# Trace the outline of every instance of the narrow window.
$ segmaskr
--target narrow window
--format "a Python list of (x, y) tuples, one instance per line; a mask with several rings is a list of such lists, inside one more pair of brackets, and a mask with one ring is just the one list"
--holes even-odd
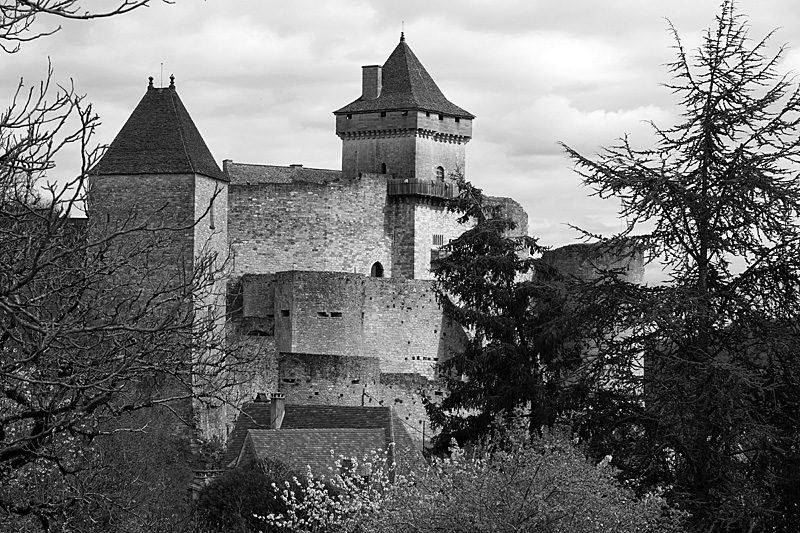
[(214, 198), (212, 198), (209, 207), (209, 228), (213, 230), (215, 229), (215, 215)]
[(439, 114), (439, 120), (442, 121), (444, 120), (444, 116), (443, 114)]
[(435, 170), (436, 178), (438, 181), (443, 182), (444, 180), (445, 172), (443, 167), (441, 166), (437, 166)]
[(382, 278), (384, 275), (384, 269), (381, 263), (380, 262), (376, 262), (372, 265), (371, 269), (370, 274), (371, 277), (375, 277)]
[(386, 174), (387, 172), (387, 167), (385, 163), (382, 163), (381, 166), (380, 173), (382, 174)]
[(430, 117), (430, 112), (426, 112), (426, 117), (430, 118), (428, 117)]
[(382, 117), (386, 117), (386, 112), (381, 112), (380, 115)]

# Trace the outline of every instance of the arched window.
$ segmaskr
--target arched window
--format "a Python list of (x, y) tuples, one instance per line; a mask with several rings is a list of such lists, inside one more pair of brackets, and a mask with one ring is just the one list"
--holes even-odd
[(444, 180), (445, 175), (444, 168), (441, 166), (437, 166), (435, 172), (437, 181), (439, 181), (443, 182)]
[(381, 164), (380, 173), (382, 174), (386, 174), (387, 172), (387, 167), (385, 163), (383, 163)]
[(371, 277), (375, 277), (382, 278), (384, 275), (384, 269), (381, 263), (380, 262), (376, 262), (372, 265), (370, 275)]

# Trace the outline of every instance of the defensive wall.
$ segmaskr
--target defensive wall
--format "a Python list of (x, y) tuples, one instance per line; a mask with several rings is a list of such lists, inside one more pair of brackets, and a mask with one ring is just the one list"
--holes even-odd
[(379, 358), (322, 354), (294, 353), (280, 353), (278, 357), (278, 390), (285, 394), (287, 404), (310, 405), (393, 406), (398, 416), (405, 425), (413, 440), (421, 445), (424, 437), (428, 441), (432, 434), (422, 399), (423, 395), (435, 403), (444, 398), (444, 392), (439, 382), (414, 374), (398, 374), (381, 372)]
[(466, 339), (463, 329), (443, 315), (431, 281), (369, 277), (359, 274), (340, 272), (288, 271), (270, 275), (244, 275), (240, 281), (241, 307), (240, 330), (246, 336), (271, 338), (278, 353), (307, 353), (376, 358), (382, 373), (413, 373), (432, 379), (435, 375), (434, 366), (462, 347)]
[(368, 275), (374, 262), (382, 263), (385, 276), (391, 276), (391, 235), (386, 214), (387, 196), (386, 176), (366, 175), (359, 179), (316, 183), (306, 182), (231, 184), (228, 217), (229, 240), (234, 257), (232, 276), (237, 277), (246, 273), (263, 274), (292, 270), (308, 270), (354, 272)]
[(627, 241), (623, 243), (579, 243), (565, 246), (545, 252), (541, 258), (549, 263), (563, 274), (589, 281), (597, 279), (606, 273), (613, 273), (630, 283), (642, 284), (644, 275), (644, 255), (642, 250), (631, 241)]

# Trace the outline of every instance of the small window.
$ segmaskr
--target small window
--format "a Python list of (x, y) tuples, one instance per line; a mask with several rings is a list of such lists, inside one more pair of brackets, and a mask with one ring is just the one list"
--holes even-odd
[(346, 117), (347, 120), (351, 120), (352, 118), (352, 114), (347, 114)]
[(381, 263), (380, 262), (376, 262), (372, 265), (371, 269), (370, 274), (371, 277), (375, 277), (382, 278), (384, 275), (384, 269)]
[(289, 317), (290, 315), (290, 311), (287, 309), (283, 309), (285, 310), (281, 310), (280, 315), (281, 313), (281, 317)]
[(444, 180), (445, 175), (445, 171), (443, 167), (441, 166), (437, 166), (435, 170), (436, 179), (441, 182), (445, 181)]
[(440, 121), (443, 121), (444, 120), (444, 116), (443, 114), (439, 114), (439, 117), (438, 117)]
[(432, 237), (432, 244), (435, 246), (443, 246), (444, 244), (444, 236), (441, 234), (434, 234)]
[(386, 117), (386, 112), (381, 112), (380, 115), (382, 117)]
[(403, 111), (402, 114), (402, 116), (406, 116), (408, 115), (408, 111)]
[(460, 119), (459, 117), (455, 117), (455, 123), (460, 123)]
[(342, 318), (343, 314), (342, 312), (338, 312), (334, 311), (330, 313), (330, 317), (333, 318)]
[(317, 315), (320, 318), (326, 318), (329, 316), (327, 312), (321, 311), (322, 312), (318, 312)]
[(387, 172), (387, 167), (385, 163), (382, 163), (381, 166), (380, 173), (382, 174), (386, 174)]
[(215, 213), (214, 198), (212, 198), (209, 207), (209, 229), (215, 230)]
[(430, 117), (430, 112), (426, 112), (426, 117), (430, 118), (428, 117)]

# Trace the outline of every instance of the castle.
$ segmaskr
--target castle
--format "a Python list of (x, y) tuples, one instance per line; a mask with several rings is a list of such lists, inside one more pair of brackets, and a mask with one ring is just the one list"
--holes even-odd
[[(287, 404), (374, 405), (392, 406), (417, 442), (422, 441), (428, 428), (420, 397), (422, 391), (434, 398), (443, 394), (435, 380), (435, 365), (464, 343), (466, 332), (443, 316), (433, 291), (431, 265), (442, 246), (465, 231), (445, 205), (455, 192), (451, 173), (466, 173), (466, 146), (471, 138), (473, 115), (448, 100), (402, 37), (385, 64), (362, 67), (362, 96), (334, 112), (336, 133), (342, 141), (342, 170), (245, 164), (225, 159), (220, 170), (178, 95), (172, 77), (168, 87), (154, 88), (152, 78), (144, 96), (93, 171), (90, 218), (108, 222), (126, 212), (150, 213), (189, 226), (171, 252), (175, 263), (186, 269), (203, 253), (212, 252), (226, 264), (227, 275), (203, 303), (226, 309), (224, 328), (226, 336), (259, 356), (255, 376), (241, 387), (233, 405), (249, 400), (259, 391), (284, 392)], [(195, 413), (200, 434), (228, 437), (237, 411), (224, 404)], [(517, 202), (508, 198), (495, 198), (515, 220), (519, 234), (527, 234), (527, 214)]]

